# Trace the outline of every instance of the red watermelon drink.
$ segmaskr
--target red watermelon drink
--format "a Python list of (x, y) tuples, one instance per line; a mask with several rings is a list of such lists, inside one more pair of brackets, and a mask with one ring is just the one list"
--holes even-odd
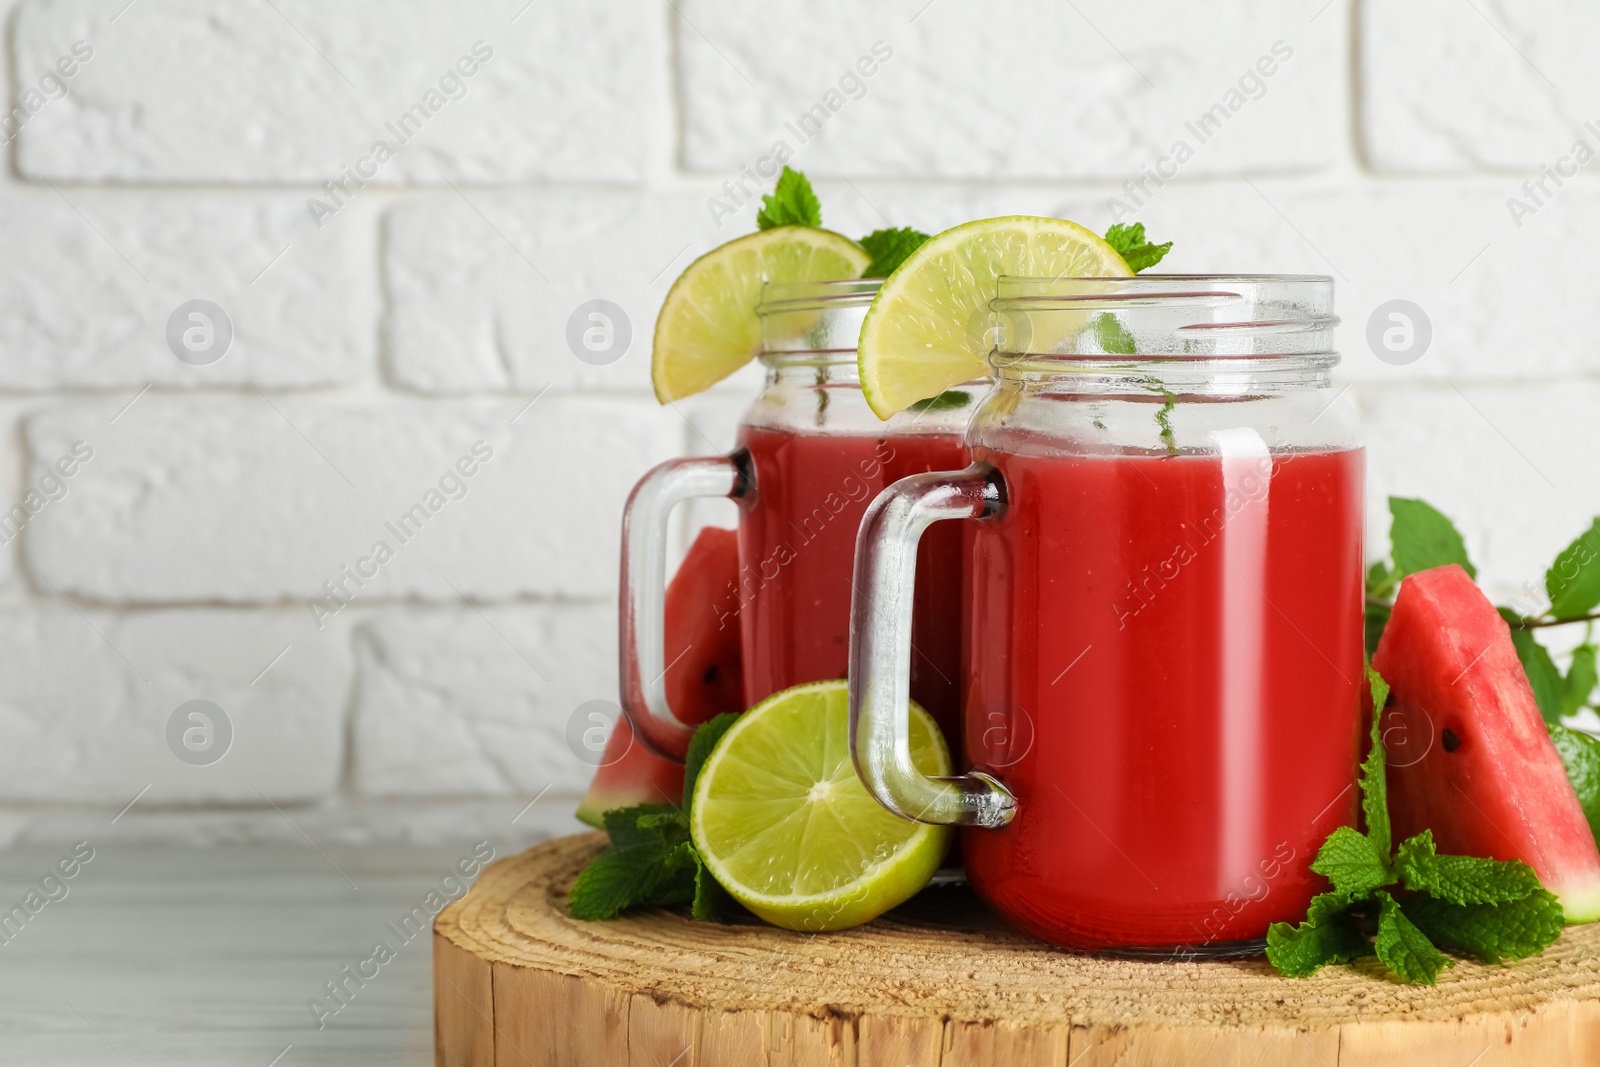
[[(746, 706), (796, 684), (846, 676), (851, 583), (856, 536), (865, 507), (887, 486), (910, 474), (966, 466), (968, 453), (960, 433), (811, 433), (747, 425), (739, 436), (757, 490), (748, 497), (740, 521), (741, 580), (719, 602), (730, 615), (737, 612), (743, 638)], [(950, 739), (958, 736), (962, 547), (961, 529), (949, 527), (931, 531), (918, 550), (921, 570), (934, 578), (917, 589), (912, 641), (911, 695), (938, 720)]]
[[(1308, 867), (1330, 830), (1356, 821), (1363, 649), (1363, 453), (1354, 414), (1332, 390), (1332, 281), (1306, 277), (1145, 276), (1130, 278), (1001, 278), (993, 309), (1006, 320), (1006, 342), (991, 357), (997, 384), (967, 429), (974, 462), (967, 470), (911, 477), (895, 485), (869, 508), (858, 543), (851, 668), (853, 749), (865, 785), (884, 805), (908, 818), (963, 825), (963, 863), (976, 892), (1017, 927), (1055, 945), (1082, 950), (1226, 955), (1257, 952), (1272, 921), (1299, 919), (1324, 883)], [(899, 757), (906, 721), (902, 677), (909, 617), (901, 590), (923, 531), (962, 517), (969, 535), (964, 736), (969, 774), (930, 779)]]
[(973, 885), (1016, 924), (1045, 940), (1085, 947), (1210, 944), (1260, 938), (1271, 921), (1299, 919), (1323, 882), (1305, 867), (1332, 828), (1352, 821), (1362, 655), (1360, 570), (1364, 456), (1360, 449), (1223, 454), (1061, 454), (1044, 441), (975, 450), (1005, 485), (1009, 503), (1003, 516), (973, 527), (970, 678), (967, 751), (985, 755), (982, 734), (1002, 724), (1019, 745), (975, 764), (1002, 778), (1028, 816), (995, 833), (972, 831), (963, 841)]
[[(664, 653), (659, 592), (665, 573), (665, 534), (672, 507), (694, 496), (727, 496), (739, 504), (738, 575), (710, 595), (718, 629), (739, 631), (746, 707), (777, 691), (802, 683), (841, 678), (847, 670), (852, 567), (857, 529), (868, 504), (882, 489), (908, 474), (966, 465), (963, 430), (985, 384), (954, 390), (884, 422), (871, 412), (861, 391), (854, 346), (864, 315), (881, 282), (875, 279), (767, 285), (759, 309), (765, 382), (741, 423), (733, 455), (674, 460), (651, 471), (635, 488), (625, 514), (621, 658), (624, 706), (636, 732), (656, 752), (681, 760), (687, 747), (689, 715), (667, 703), (671, 664)], [(961, 530), (947, 529), (930, 538), (921, 559), (942, 580), (919, 596), (911, 693), (942, 721), (953, 750), (957, 748), (961, 650)]]

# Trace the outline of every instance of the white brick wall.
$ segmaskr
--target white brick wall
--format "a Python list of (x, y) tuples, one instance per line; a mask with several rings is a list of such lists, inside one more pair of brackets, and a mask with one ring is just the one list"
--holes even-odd
[(356, 645), (360, 676), (354, 717), (354, 783), (360, 794), (377, 797), (534, 795), (548, 786), (563, 796), (582, 792), (594, 771), (567, 745), (566, 728), (574, 711), (590, 701), (616, 698), (616, 610), (610, 602), (596, 605), (548, 605), (383, 615), (363, 628)]
[[(370, 0), (0, 0), (10, 46), (1, 55), (14, 138), (0, 190), (0, 508), (22, 500), (81, 442), (91, 451), (0, 555), (0, 843), (114, 831), (131, 839), (454, 840), (474, 832), (534, 836), (563, 828), (588, 772), (565, 747), (566, 720), (584, 700), (614, 698), (616, 523), (626, 488), (658, 459), (726, 446), (751, 377), (665, 411), (648, 397), (648, 340), (663, 292), (692, 256), (749, 228), (761, 182), (745, 175), (780, 142), (817, 181), (827, 224), (852, 235), (889, 223), (931, 230), (990, 213), (1060, 213), (1102, 228), (1125, 207), (1176, 246), (1170, 269), (1332, 272), (1338, 280), (1344, 377), (1369, 421), (1373, 541), (1382, 547), (1386, 493), (1424, 494), (1459, 517), (1491, 586), (1512, 596), (1600, 506), (1590, 429), (1600, 400), (1599, 172), (1573, 144), (1600, 150), (1595, 14), (1576, 0), (1519, 5), (1239, 0), (1181, 3), (780, 0), (757, 11), (732, 0), (469, 0), (448, 4)], [(180, 363), (164, 341), (169, 315), (192, 298), (223, 306), (236, 332), (228, 354), (208, 367)], [(1365, 342), (1368, 316), (1395, 297), (1420, 303), (1435, 328), (1431, 350), (1408, 367), (1381, 362)], [(623, 306), (634, 336), (626, 355), (606, 367), (579, 362), (564, 340), (569, 316), (591, 298)], [(197, 698), (222, 707), (235, 733), (226, 758), (205, 767), (179, 761), (165, 738), (174, 709)], [(495, 453), (403, 543), (387, 529), (482, 439)], [(383, 539), (395, 555), (358, 589), (344, 576)], [(410, 112), (421, 129), (403, 143), (385, 125)], [(439, 80), (481, 40), (472, 75)], [(368, 157), (363, 186), (341, 177)], [(693, 511), (729, 522), (726, 504)], [(342, 580), (344, 607), (321, 587)]]

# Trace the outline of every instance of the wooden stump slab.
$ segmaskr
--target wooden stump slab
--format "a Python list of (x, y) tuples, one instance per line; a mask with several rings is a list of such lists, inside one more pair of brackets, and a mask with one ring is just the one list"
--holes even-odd
[(436, 1063), (442, 1067), (1017, 1067), (1116, 1067), (1229, 1065), (1491, 1067), (1512, 1064), (1600, 1064), (1600, 923), (1572, 928), (1539, 958), (1494, 967), (1461, 960), (1431, 988), (1401, 985), (1372, 960), (1295, 981), (1278, 977), (1264, 960), (1160, 963), (1102, 959), (1053, 950), (1008, 929), (964, 887), (933, 888), (874, 923), (841, 933), (808, 936), (761, 925), (700, 924), (675, 911), (654, 911), (598, 924), (568, 918), (565, 890), (606, 838), (596, 833), (558, 839), (490, 865), (469, 893), (439, 914), (434, 937)]

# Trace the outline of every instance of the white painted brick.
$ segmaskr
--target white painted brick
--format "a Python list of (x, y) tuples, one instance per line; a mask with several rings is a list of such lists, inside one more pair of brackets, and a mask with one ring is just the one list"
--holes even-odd
[[(719, 193), (650, 193), (555, 190), (486, 193), (418, 199), (390, 210), (384, 223), (387, 375), (398, 385), (422, 392), (455, 393), (501, 390), (535, 392), (543, 387), (648, 390), (652, 331), (662, 301), (677, 276), (697, 255), (754, 229), (758, 198), (753, 195), (730, 216), (712, 210)], [(983, 214), (1053, 211), (1058, 197), (1041, 190), (960, 186), (930, 189), (902, 183), (884, 185), (818, 181), (825, 224), (853, 237), (886, 225), (914, 225), (933, 232)], [(617, 362), (596, 367), (577, 358), (567, 340), (568, 323), (581, 304), (599, 298), (621, 305), (631, 328), (630, 348)], [(743, 403), (759, 389), (760, 373), (753, 367), (718, 388)]]
[[(753, 196), (730, 216), (714, 212), (711, 201), (720, 194), (549, 190), (506, 193), (471, 192), (470, 203), (456, 196), (419, 199), (390, 210), (385, 225), (386, 352), (389, 378), (409, 390), (446, 393), (510, 390), (534, 392), (544, 387), (648, 390), (651, 338), (662, 299), (681, 271), (701, 253), (755, 228), (757, 199)], [(819, 181), (825, 224), (855, 237), (885, 225), (914, 225), (933, 231), (985, 214), (1053, 210), (1056, 197), (1039, 191), (959, 187), (932, 190), (904, 184), (881, 186)], [(596, 367), (577, 358), (567, 340), (568, 323), (580, 305), (599, 298), (623, 307), (631, 332), (630, 348), (615, 363)], [(719, 388), (743, 402), (759, 389), (760, 373), (754, 367)]]
[[(217, 194), (157, 194), (45, 189), (0, 193), (0, 246), (8, 250), (0, 265), (0, 387), (23, 389), (138, 386), (151, 382), (178, 387), (253, 383), (266, 387), (302, 387), (344, 382), (362, 376), (375, 364), (371, 320), (376, 308), (376, 280), (356, 250), (372, 234), (354, 218), (315, 232), (299, 198)], [(180, 361), (166, 343), (167, 324), (179, 305), (196, 298), (221, 305), (233, 326), (233, 344), (220, 360), (202, 368)]]
[[(80, 404), (36, 416), (27, 425), (32, 456), (56, 456), (80, 437), (93, 443), (97, 457), (76, 477), (72, 495), (34, 518), (27, 535), (26, 563), (39, 581), (100, 600), (153, 602), (297, 600), (324, 596), (323, 582), (341, 578), (341, 567), (375, 568), (362, 562), (381, 541), (394, 556), (358, 589), (346, 578), (345, 592), (361, 603), (396, 596), (497, 599), (527, 595), (606, 596), (615, 588), (620, 514), (627, 491), (647, 467), (681, 450), (681, 418), (641, 399), (604, 401), (548, 395), (517, 417), (520, 404), (354, 406), (250, 398), (183, 401), (146, 397), (110, 426), (111, 404)], [(479, 440), (494, 453), (463, 483), (453, 469)], [(401, 516), (419, 504), (434, 515), (394, 533)], [(316, 632), (310, 608), (302, 615), (308, 633)]]
[(385, 615), (363, 627), (358, 638), (359, 692), (353, 731), (355, 788), (365, 795), (406, 797), (534, 795), (549, 787), (553, 796), (582, 793), (595, 771), (567, 745), (568, 720), (589, 700), (616, 701), (616, 608), (608, 604), (526, 606)]
[[(422, 199), (390, 211), (386, 227), (385, 285), (388, 299), (386, 332), (390, 373), (398, 384), (416, 390), (444, 392), (508, 389), (535, 391), (545, 386), (648, 389), (651, 339), (660, 302), (676, 277), (696, 256), (746, 230), (729, 220), (720, 233), (701, 195), (550, 191), (522, 193), (470, 193), (470, 204), (459, 197)], [(623, 307), (632, 335), (626, 353), (610, 364), (596, 367), (577, 358), (567, 339), (568, 323), (582, 304), (600, 298)]]
[[(826, 221), (851, 235), (881, 225), (912, 225), (932, 232), (965, 219), (1004, 214), (1056, 215), (1077, 220), (1100, 232), (1117, 219), (1145, 222), (1154, 240), (1176, 243), (1160, 271), (1309, 273), (1335, 276), (1343, 378), (1382, 383), (1422, 379), (1509, 380), (1595, 374), (1600, 365), (1592, 337), (1600, 333), (1600, 315), (1589, 280), (1600, 271), (1600, 253), (1587, 236), (1600, 228), (1600, 186), (1571, 184), (1519, 227), (1505, 205), (1519, 183), (1504, 183), (1384, 181), (1294, 183), (1279, 181), (1150, 184), (1133, 194), (1109, 186), (1099, 195), (990, 183), (977, 186), (933, 187), (901, 182), (818, 183)], [(1413, 300), (1429, 314), (1434, 334), (1429, 350), (1413, 364), (1398, 366), (1380, 361), (1366, 342), (1367, 322), (1379, 305), (1396, 298)], [(1113, 200), (1135, 210), (1131, 216), (1114, 213)]]
[[(1395, 182), (1311, 187), (1270, 182), (1163, 188), (1136, 214), (1157, 240), (1173, 240), (1176, 247), (1160, 269), (1178, 272), (1308, 272), (1335, 276), (1343, 377), (1378, 382), (1455, 378), (1506, 381), (1592, 374), (1600, 369), (1594, 338), (1600, 330), (1600, 314), (1590, 281), (1600, 269), (1600, 253), (1589, 238), (1600, 226), (1600, 187), (1571, 186), (1519, 230), (1511, 220), (1503, 201), (1511, 190), (1474, 183)], [(1367, 321), (1382, 303), (1403, 298), (1419, 304), (1430, 318), (1434, 337), (1424, 356), (1407, 366), (1381, 362), (1366, 342)], [(1074, 198), (1053, 209), (1102, 229), (1112, 218), (1105, 203)]]
[(1593, 412), (1600, 407), (1600, 385), (1568, 382), (1548, 385), (1430, 386), (1364, 391), (1362, 405), (1369, 444), (1369, 555), (1379, 559), (1387, 548), (1388, 495), (1424, 498), (1453, 518), (1464, 533), (1482, 581), (1500, 602), (1517, 595), (1526, 581), (1542, 589), (1544, 572), (1559, 552), (1590, 523), (1600, 509), (1600, 470), (1592, 460)]
[(1582, 0), (1530, 0), (1516, 4), (1461, 4), (1446, 0), (1412, 0), (1406, 3), (1365, 3), (1360, 6), (1361, 117), (1366, 157), (1379, 169), (1412, 172), (1510, 169), (1530, 175), (1543, 164), (1554, 164), (1582, 134), (1592, 150), (1600, 148), (1600, 137), (1580, 130), (1585, 121), (1600, 121), (1600, 71), (1593, 62), (1593, 43), (1600, 32), (1600, 10)]
[[(549, 0), (528, 6), (485, 0), (397, 6), (384, 0), (349, 0), (333, 5), (304, 0), (143, 0), (127, 11), (91, 0), (24, 0), (13, 31), (19, 71), (43, 70), (75, 40), (86, 40), (96, 52), (73, 80), (71, 94), (34, 114), (19, 135), (18, 166), (27, 177), (133, 181), (324, 182), (383, 141), (397, 152), (373, 181), (637, 180), (644, 173), (652, 141), (653, 101), (665, 93), (663, 25), (658, 6), (645, 0), (612, 0), (601, 6), (578, 0)], [(440, 78), (481, 39), (493, 53), (454, 100), (439, 93)], [(432, 91), (438, 105), (409, 142), (385, 128)]]
[[(1342, 133), (1343, 1), (1309, 21), (1319, 6), (1246, 0), (1200, 5), (1171, 0), (1130, 6), (1105, 0), (1066, 5), (1040, 0), (1011, 0), (982, 4), (903, 2), (865, 6), (842, 0), (767, 4), (758, 20), (737, 0), (684, 0), (680, 9), (678, 65), (684, 104), (684, 156), (691, 168), (733, 175), (783, 140), (807, 172), (836, 175), (983, 178), (1120, 178), (1156, 161), (1183, 137), (1197, 150), (1184, 169), (1193, 175), (1320, 168), (1337, 157)], [(1218, 103), (1279, 39), (1294, 52), (1266, 83), (1264, 93), (1234, 109), (1217, 137), (1201, 145), (1184, 126)], [(839, 80), (880, 39), (893, 55), (853, 94), (839, 92)], [(807, 141), (797, 116), (820, 103), (827, 122)]]
[[(334, 789), (343, 761), (343, 722), (349, 684), (348, 635), (309, 635), (301, 619), (283, 611), (188, 610), (124, 614), (59, 605), (0, 614), (0, 639), (7, 651), (0, 684), (0, 800), (89, 803), (106, 807), (104, 823), (149, 784), (139, 806), (224, 802), (261, 805), (307, 801)], [(168, 720), (180, 705), (199, 698), (219, 705), (233, 726), (232, 744), (219, 761), (198, 767), (179, 760), (167, 746)]]
[[(25, 469), (20, 429), (21, 421), (28, 409), (16, 401), (2, 401), (0, 405), (0, 498), (0, 552), (0, 605), (27, 604), (31, 599), (31, 593), (20, 569), (20, 557), (23, 541), (14, 534), (19, 516), (12, 515), (13, 506), (29, 503), (24, 485)], [(49, 506), (42, 503), (46, 496), (42, 493), (31, 502), (37, 507)], [(53, 482), (48, 488), (59, 496), (60, 490)], [(59, 457), (51, 456), (49, 461), (53, 462)]]

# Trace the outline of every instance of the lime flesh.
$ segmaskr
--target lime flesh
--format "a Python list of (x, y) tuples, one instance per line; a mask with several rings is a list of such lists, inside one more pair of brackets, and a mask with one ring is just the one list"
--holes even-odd
[(756, 311), (763, 284), (857, 278), (871, 260), (857, 244), (831, 231), (801, 226), (782, 226), (737, 238), (696, 259), (676, 280), (667, 295), (657, 319), (652, 347), (652, 381), (658, 401), (666, 403), (698, 393), (745, 366), (761, 349), (761, 333)]
[(872, 409), (884, 420), (913, 403), (989, 373), (985, 332), (979, 320), (986, 315), (1000, 276), (1060, 278), (1132, 276), (1132, 272), (1117, 251), (1091, 231), (1068, 220), (1023, 216), (1005, 216), (966, 223), (940, 233), (919, 247), (883, 284), (864, 319), (858, 355), (862, 388)]
[[(907, 821), (882, 808), (859, 782), (850, 757), (847, 682), (840, 680), (806, 684), (775, 694), (745, 713), (718, 743), (697, 779), (691, 809), (691, 833), (697, 849), (716, 880), (752, 912), (774, 925), (811, 932), (843, 929), (865, 922), (900, 904), (925, 886), (939, 865), (951, 837), (951, 828)], [(951, 764), (947, 747), (930, 715), (911, 705), (911, 747), (915, 764), (928, 775), (949, 775)]]

